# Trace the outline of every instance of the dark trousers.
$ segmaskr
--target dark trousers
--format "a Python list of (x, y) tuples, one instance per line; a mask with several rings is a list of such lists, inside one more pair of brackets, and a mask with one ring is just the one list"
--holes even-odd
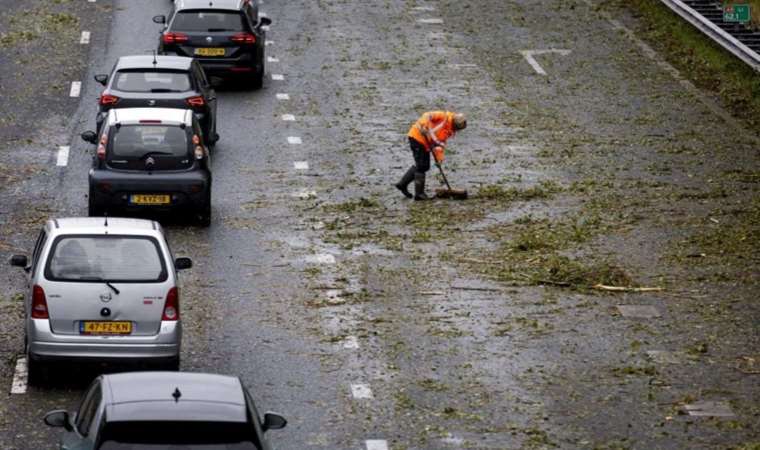
[(416, 172), (424, 174), (426, 172), (430, 169), (430, 153), (426, 151), (425, 147), (420, 143), (416, 140), (410, 137), (409, 140), (410, 146), (413, 156), (415, 162)]

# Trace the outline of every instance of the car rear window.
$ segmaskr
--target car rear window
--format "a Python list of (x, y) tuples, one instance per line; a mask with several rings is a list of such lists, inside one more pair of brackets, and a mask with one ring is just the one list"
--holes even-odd
[(106, 450), (257, 450), (261, 448), (256, 438), (251, 424), (243, 423), (209, 422), (145, 422), (137, 421), (108, 423), (103, 430), (103, 441), (99, 449)]
[(179, 126), (161, 125), (144, 125), (123, 125), (119, 127), (113, 127), (109, 135), (109, 144), (112, 157), (117, 158), (147, 159), (148, 156), (156, 158), (167, 156), (187, 158), (189, 150), (189, 141), (186, 129)]
[(90, 235), (59, 236), (53, 244), (48, 259), (45, 272), (46, 278), (56, 281), (103, 281), (136, 282), (161, 282), (167, 278), (166, 269), (158, 244), (154, 238), (144, 236)]
[(143, 92), (150, 93), (173, 92), (185, 92), (191, 90), (191, 81), (188, 73), (179, 71), (144, 71), (130, 70), (117, 72), (113, 86), (115, 89), (126, 92)]
[(186, 10), (178, 13), (175, 18), (171, 26), (172, 31), (199, 32), (233, 32), (246, 31), (246, 26), (244, 18), (240, 12), (232, 11), (206, 10)]

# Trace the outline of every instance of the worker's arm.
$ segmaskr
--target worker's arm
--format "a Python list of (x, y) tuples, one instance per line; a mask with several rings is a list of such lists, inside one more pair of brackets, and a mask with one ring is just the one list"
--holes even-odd
[(441, 111), (429, 112), (428, 122), (431, 126), (427, 130), (427, 138), (437, 146), (445, 147), (445, 141), (439, 141), (437, 137), (437, 132), (445, 125), (447, 118), (446, 113)]

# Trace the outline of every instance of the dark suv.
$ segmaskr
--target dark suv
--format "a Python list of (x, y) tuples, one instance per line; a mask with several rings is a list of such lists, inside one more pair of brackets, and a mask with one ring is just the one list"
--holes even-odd
[(99, 133), (89, 131), (82, 133), (82, 139), (98, 146), (89, 175), (89, 216), (103, 215), (114, 211), (140, 213), (179, 212), (189, 213), (204, 226), (209, 226), (211, 219), (211, 176), (208, 150), (203, 146), (202, 131), (193, 111), (168, 108), (121, 108), (110, 110)]
[(203, 128), (206, 145), (213, 145), (218, 139), (216, 128), (216, 112), (217, 108), (216, 93), (211, 87), (199, 63), (192, 58), (172, 56), (138, 55), (121, 57), (114, 66), (110, 75), (98, 74), (93, 77), (106, 87), (99, 98), (99, 108), (96, 118), (98, 131), (111, 108), (162, 107), (193, 109)]
[(271, 24), (271, 20), (265, 16), (259, 17), (257, 9), (251, 0), (177, 0), (174, 4), (174, 8), (168, 19), (162, 15), (153, 17), (154, 22), (165, 25), (159, 42), (158, 51), (163, 54), (172, 54), (196, 58), (209, 76), (244, 79), (250, 80), (254, 88), (260, 88), (263, 84), (265, 65), (265, 31), (262, 27)]

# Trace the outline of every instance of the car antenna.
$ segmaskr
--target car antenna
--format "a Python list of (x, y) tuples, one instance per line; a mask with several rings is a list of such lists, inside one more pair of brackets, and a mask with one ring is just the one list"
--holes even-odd
[(104, 217), (104, 226), (107, 227), (108, 227), (108, 219), (107, 212)]
[(157, 64), (156, 50), (155, 49), (152, 51), (153, 57), (153, 61), (154, 69)]
[(173, 399), (174, 397), (175, 402), (178, 402), (180, 397), (182, 396), (182, 394), (178, 388), (178, 386), (172, 394)]

